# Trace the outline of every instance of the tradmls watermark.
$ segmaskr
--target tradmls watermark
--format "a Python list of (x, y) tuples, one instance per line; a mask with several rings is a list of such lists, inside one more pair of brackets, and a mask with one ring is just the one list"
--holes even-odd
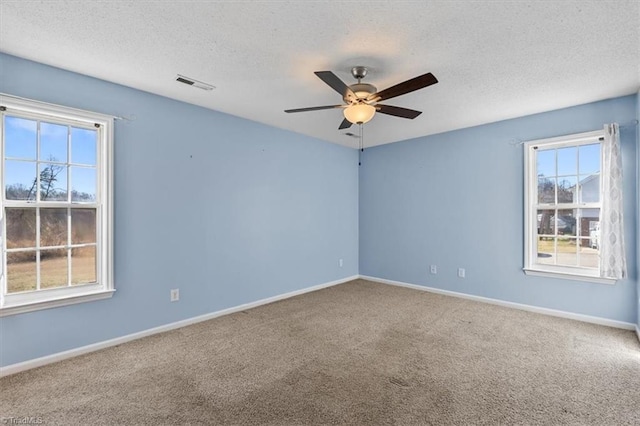
[(0, 417), (0, 424), (7, 425), (31, 425), (44, 424), (45, 422), (42, 417), (26, 416), (20, 417)]

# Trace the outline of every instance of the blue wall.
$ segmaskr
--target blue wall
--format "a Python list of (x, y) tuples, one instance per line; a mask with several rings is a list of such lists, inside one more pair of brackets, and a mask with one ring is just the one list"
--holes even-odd
[(637, 312), (637, 319), (636, 323), (639, 330), (640, 330), (640, 89), (636, 96), (636, 121), (636, 135), (637, 139), (636, 148), (637, 161), (636, 180), (637, 185), (636, 192), (637, 197), (636, 202), (636, 209), (637, 217), (636, 215), (637, 251), (636, 256), (637, 262), (636, 264), (638, 277), (637, 282), (637, 289), (636, 296), (637, 304), (636, 308)]
[[(636, 193), (636, 128), (630, 125), (620, 131), (623, 155), (627, 249), (630, 278), (610, 285), (528, 276), (523, 274), (523, 147), (512, 142), (538, 139), (601, 129), (605, 122), (629, 123), (636, 118), (637, 95), (624, 97), (376, 147), (365, 151), (360, 174), (360, 274), (509, 301), (634, 323), (636, 319)], [(466, 268), (466, 279), (457, 278), (458, 267)], [(429, 274), (429, 264), (437, 264), (438, 274)]]
[[(383, 278), (629, 322), (640, 321), (638, 310), (638, 211), (637, 169), (640, 165), (640, 137), (632, 126), (622, 130), (625, 186), (626, 221), (630, 278), (613, 286), (527, 276), (523, 275), (523, 149), (512, 142), (600, 129), (607, 122), (627, 123), (638, 117), (640, 94), (367, 149), (358, 171), (356, 151), (249, 121), (0, 53), (0, 92), (109, 114), (135, 116), (133, 121), (116, 121), (115, 150), (115, 276), (117, 291), (112, 299), (0, 318), (0, 365), (4, 366), (140, 331), (165, 324), (360, 273)], [(180, 302), (169, 303), (170, 288), (180, 288)], [(466, 279), (456, 278), (457, 267), (467, 268)], [(438, 265), (438, 275), (428, 274), (430, 263)], [(344, 268), (338, 268), (338, 258), (344, 258)]]
[[(358, 171), (356, 151), (297, 134), (25, 60), (0, 54), (0, 91), (8, 94), (115, 115), (136, 116), (132, 122), (117, 121), (115, 132), (115, 282), (117, 290), (112, 299), (0, 318), (0, 364), (4, 366), (124, 335), (233, 306), (358, 274)], [(169, 303), (170, 288), (180, 288), (180, 302)], [(344, 258), (344, 267), (338, 267), (338, 258)]]

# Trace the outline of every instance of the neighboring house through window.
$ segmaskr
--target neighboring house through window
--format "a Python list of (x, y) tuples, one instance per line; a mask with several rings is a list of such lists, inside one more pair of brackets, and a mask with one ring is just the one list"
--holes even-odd
[(0, 94), (2, 142), (1, 146), (2, 170), (0, 178), (2, 185), (1, 207), (0, 211), (2, 260), (0, 268), (0, 282), (1, 286), (0, 315), (4, 315), (110, 297), (113, 291), (112, 260), (112, 202), (111, 162), (113, 117), (16, 98)]

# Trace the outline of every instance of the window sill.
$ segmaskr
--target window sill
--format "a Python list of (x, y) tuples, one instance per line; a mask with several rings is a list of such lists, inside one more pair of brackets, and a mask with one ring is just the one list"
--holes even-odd
[(527, 268), (522, 269), (526, 275), (539, 276), (553, 278), (572, 280), (585, 282), (589, 282), (602, 284), (613, 285), (615, 284), (617, 280), (608, 278), (603, 278), (595, 276), (582, 275), (559, 272), (556, 272), (544, 270), (539, 270)]
[(70, 305), (74, 304), (94, 301), (111, 298), (115, 290), (112, 289), (108, 290), (103, 290), (86, 294), (63, 297), (43, 301), (5, 306), (0, 309), (0, 317), (2, 317), (30, 312), (46, 309)]

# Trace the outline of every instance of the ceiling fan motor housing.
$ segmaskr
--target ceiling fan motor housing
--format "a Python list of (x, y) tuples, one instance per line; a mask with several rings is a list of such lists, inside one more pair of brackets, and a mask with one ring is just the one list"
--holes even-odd
[(377, 88), (371, 84), (365, 83), (358, 83), (348, 86), (356, 96), (357, 99), (353, 100), (349, 99), (345, 96), (344, 98), (345, 102), (352, 103), (362, 103), (360, 101), (364, 101), (368, 96), (373, 94), (377, 92)]

